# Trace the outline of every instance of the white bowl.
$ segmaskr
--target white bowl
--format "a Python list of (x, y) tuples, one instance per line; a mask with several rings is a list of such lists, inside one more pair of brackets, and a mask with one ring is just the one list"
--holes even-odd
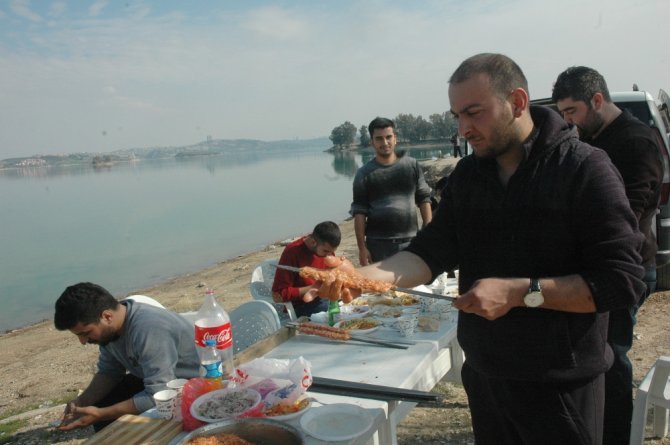
[[(254, 414), (258, 411), (258, 415), (262, 415), (262, 399), (259, 392), (250, 388), (225, 388), (206, 393), (197, 398), (190, 407), (190, 412), (193, 417), (203, 422), (210, 423), (217, 422), (223, 420), (239, 418)], [(229, 399), (232, 397), (240, 397), (248, 401), (247, 406), (242, 409), (232, 411), (224, 410), (218, 415), (208, 415), (202, 411), (209, 405), (219, 400)]]
[(369, 412), (358, 405), (341, 403), (336, 403), (312, 408), (300, 418), (300, 425), (304, 432), (318, 439), (326, 441), (345, 441), (353, 439), (365, 433), (373, 424), (373, 419)]

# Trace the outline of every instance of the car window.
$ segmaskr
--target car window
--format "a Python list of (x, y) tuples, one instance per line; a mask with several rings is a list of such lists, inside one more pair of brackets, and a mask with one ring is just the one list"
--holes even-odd
[(653, 125), (653, 120), (651, 116), (646, 102), (615, 102), (615, 103), (620, 109), (624, 109), (629, 111), (635, 117), (651, 126)]

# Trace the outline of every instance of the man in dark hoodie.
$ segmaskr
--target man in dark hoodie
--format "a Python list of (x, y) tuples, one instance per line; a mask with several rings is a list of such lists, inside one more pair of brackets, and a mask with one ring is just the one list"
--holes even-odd
[(632, 346), (636, 312), (646, 298), (656, 288), (656, 239), (653, 231), (663, 179), (663, 168), (659, 149), (651, 128), (612, 102), (606, 82), (602, 75), (592, 68), (579, 66), (568, 68), (559, 75), (553, 87), (552, 98), (566, 121), (576, 126), (581, 140), (606, 151), (622, 176), (630, 205), (638, 220), (640, 231), (646, 236), (641, 252), (647, 286), (646, 292), (642, 294), (637, 304), (610, 311), (608, 341), (614, 352), (614, 363), (605, 376), (605, 402), (604, 441), (606, 445), (629, 444), (633, 403), (632, 395), (633, 385), (633, 374), (632, 365), (626, 354)]
[[(443, 199), (431, 223), (419, 232), (406, 250), (380, 262), (357, 270), (361, 275), (407, 287), (429, 282), (444, 271), (459, 267), (459, 297), (453, 305), (459, 309), (458, 340), (466, 355), (461, 377), (468, 396), (476, 444), (481, 445), (553, 444), (594, 445), (602, 444), (604, 373), (612, 363), (612, 350), (605, 342), (609, 310), (633, 304), (645, 287), (639, 249), (643, 239), (628, 203), (620, 176), (605, 152), (583, 143), (558, 114), (546, 108), (530, 106), (526, 77), (515, 62), (501, 54), (479, 54), (464, 61), (451, 76), (449, 90), (451, 111), (458, 120), (459, 131), (471, 145), (474, 155), (462, 159), (450, 176)], [(320, 295), (332, 298), (346, 295), (339, 280), (321, 285)]]

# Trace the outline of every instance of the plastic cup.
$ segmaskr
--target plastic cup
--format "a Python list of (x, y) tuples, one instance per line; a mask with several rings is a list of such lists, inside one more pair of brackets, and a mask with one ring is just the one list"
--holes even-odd
[(411, 315), (404, 315), (400, 317), (396, 322), (396, 326), (402, 336), (407, 337), (413, 335), (415, 330), (418, 323), (418, 317)]
[(187, 379), (174, 379), (169, 381), (166, 385), (168, 389), (172, 389), (177, 391), (179, 393), (183, 392), (182, 391), (184, 386), (188, 381)]
[(175, 414), (175, 410), (178, 393), (176, 390), (170, 389), (159, 391), (153, 395), (156, 406), (156, 408), (160, 418), (165, 419), (172, 419)]
[(182, 400), (182, 394), (184, 386), (188, 381), (187, 379), (174, 379), (166, 383), (167, 388), (177, 391), (177, 395), (175, 403), (175, 411), (174, 420), (182, 420), (181, 408)]

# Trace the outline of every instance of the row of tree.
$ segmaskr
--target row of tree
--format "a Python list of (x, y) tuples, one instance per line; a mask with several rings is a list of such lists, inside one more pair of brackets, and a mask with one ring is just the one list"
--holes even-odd
[[(393, 119), (395, 123), (399, 142), (417, 143), (418, 142), (432, 140), (448, 140), (451, 136), (457, 132), (457, 123), (449, 111), (441, 114), (437, 113), (430, 115), (427, 121), (420, 115), (415, 117), (411, 114), (400, 114)], [(347, 121), (333, 129), (329, 138), (337, 148), (342, 149), (356, 145), (356, 135), (359, 134), (358, 141), (358, 145), (365, 147), (369, 145), (370, 138), (367, 125), (363, 125), (357, 130), (356, 126), (350, 122)]]

